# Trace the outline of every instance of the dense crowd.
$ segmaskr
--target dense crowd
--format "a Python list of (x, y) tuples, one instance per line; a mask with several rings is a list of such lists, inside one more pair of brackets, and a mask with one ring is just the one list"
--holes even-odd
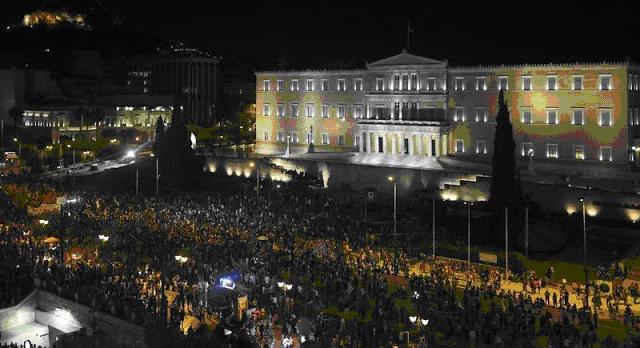
[[(191, 317), (200, 323), (216, 322), (219, 326), (230, 325), (237, 308), (237, 294), (246, 294), (249, 303), (244, 320), (232, 332), (233, 338), (262, 347), (272, 347), (276, 340), (318, 341), (324, 347), (386, 347), (407, 339), (421, 346), (481, 346), (530, 347), (542, 336), (547, 336), (549, 345), (555, 347), (578, 347), (600, 342), (606, 347), (616, 347), (611, 338), (597, 337), (598, 317), (574, 307), (562, 306), (556, 319), (546, 310), (544, 301), (534, 301), (525, 293), (506, 293), (500, 289), (500, 276), (496, 269), (470, 271), (466, 286), (461, 291), (453, 277), (464, 265), (445, 261), (431, 262), (430, 272), (422, 276), (409, 276), (410, 260), (402, 245), (374, 246), (366, 240), (352, 203), (329, 196), (313, 180), (300, 176), (287, 185), (267, 186), (260, 192), (261, 197), (230, 191), (211, 196), (179, 194), (163, 195), (160, 199), (119, 194), (79, 192), (69, 194), (78, 200), (62, 206), (61, 214), (51, 217), (49, 231), (64, 232), (54, 249), (26, 225), (23, 212), (12, 211), (11, 205), (3, 204), (0, 213), (5, 226), (0, 239), (1, 305), (10, 305), (23, 298), (35, 279), (39, 286), (97, 309), (143, 325), (149, 313), (163, 319), (172, 330), (180, 330), (191, 336), (204, 329), (185, 325)], [(216, 287), (222, 277), (233, 277), (237, 285), (234, 293)], [(96, 249), (96, 257), (87, 252), (77, 259), (67, 256), (72, 248)], [(97, 241), (98, 234), (109, 235), (108, 242)]]

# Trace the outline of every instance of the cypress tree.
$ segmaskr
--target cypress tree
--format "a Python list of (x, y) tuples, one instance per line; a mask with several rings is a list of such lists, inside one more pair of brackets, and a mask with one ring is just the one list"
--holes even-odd
[[(499, 92), (498, 109), (496, 120), (496, 130), (494, 140), (494, 151), (492, 161), (492, 174), (490, 186), (490, 198), (489, 202), (494, 216), (494, 227), (499, 226), (504, 220), (504, 208), (509, 207), (509, 219), (515, 223), (518, 220), (512, 218), (521, 214), (522, 201), (519, 177), (516, 167), (515, 154), (515, 143), (513, 137), (513, 131), (508, 108), (504, 99), (504, 94), (502, 90)], [(500, 236), (504, 234), (494, 228), (493, 230)]]

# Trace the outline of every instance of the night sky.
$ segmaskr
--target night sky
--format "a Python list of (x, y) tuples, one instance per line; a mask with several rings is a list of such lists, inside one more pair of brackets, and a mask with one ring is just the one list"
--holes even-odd
[[(278, 66), (301, 67), (361, 66), (366, 62), (396, 54), (406, 46), (407, 20), (411, 20), (411, 52), (438, 59), (447, 59), (453, 65), (615, 60), (621, 61), (628, 57), (640, 61), (640, 46), (635, 41), (637, 18), (627, 1), (610, 1), (594, 4), (583, 1), (562, 2), (558, 1), (515, 1), (508, 3), (470, 2), (458, 0), (406, 2), (304, 1), (261, 1), (255, 5), (245, 1), (227, 1), (221, 4), (217, 1), (124, 1), (120, 0), (30, 1), (26, 0), (0, 11), (0, 19), (8, 24), (17, 22), (30, 10), (48, 8), (63, 8), (89, 14), (90, 23), (108, 36), (113, 25), (126, 34), (114, 41), (136, 47), (151, 43), (157, 44), (180, 40), (222, 56), (227, 64), (244, 63), (260, 69)], [(0, 6), (8, 6), (4, 0)]]

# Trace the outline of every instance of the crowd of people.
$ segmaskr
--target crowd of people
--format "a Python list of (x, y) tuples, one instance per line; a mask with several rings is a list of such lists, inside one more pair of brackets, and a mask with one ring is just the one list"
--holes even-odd
[[(612, 347), (629, 342), (615, 342), (609, 337), (597, 337), (598, 318), (573, 306), (561, 306), (559, 314), (546, 309), (545, 301), (534, 301), (525, 293), (504, 292), (500, 287), (500, 273), (495, 269), (476, 269), (460, 284), (454, 275), (460, 272), (461, 263), (430, 260), (429, 273), (410, 275), (411, 260), (401, 245), (372, 245), (365, 236), (353, 204), (328, 195), (312, 178), (293, 174), (295, 180), (285, 185), (264, 185), (259, 197), (236, 190), (207, 195), (165, 194), (159, 198), (100, 192), (71, 192), (74, 202), (63, 205), (60, 214), (51, 217), (45, 233), (54, 233), (61, 238), (56, 244), (42, 242), (44, 235), (30, 225), (25, 213), (12, 210), (11, 204), (3, 204), (0, 213), (3, 229), (0, 238), (0, 305), (15, 305), (35, 284), (62, 296), (144, 326), (150, 315), (160, 318), (169, 329), (191, 336), (210, 327), (225, 327), (224, 336), (259, 347), (272, 347), (277, 342), (315, 341), (324, 347), (385, 347), (409, 340), (419, 346), (484, 346), (531, 347), (544, 335), (552, 347), (587, 346), (595, 342)], [(238, 295), (246, 295), (248, 304), (238, 325), (229, 319), (238, 320)], [(221, 278), (233, 278), (235, 289), (230, 291), (219, 286)], [(92, 251), (75, 258), (68, 256), (72, 248)]]

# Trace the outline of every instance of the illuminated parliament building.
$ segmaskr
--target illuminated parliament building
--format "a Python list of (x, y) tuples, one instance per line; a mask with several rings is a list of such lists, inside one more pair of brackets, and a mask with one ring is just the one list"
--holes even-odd
[(509, 107), (517, 155), (552, 161), (588, 161), (638, 164), (638, 153), (640, 149), (640, 67), (629, 62), (457, 67), (449, 66), (448, 62), (417, 56), (404, 51), (397, 55), (368, 64), (364, 70), (264, 71), (256, 73), (257, 152), (268, 154), (284, 154), (288, 145), (291, 153), (307, 152), (311, 141), (316, 152), (354, 152), (403, 156), (475, 158), (490, 161), (493, 150), (498, 93), (503, 90)]

